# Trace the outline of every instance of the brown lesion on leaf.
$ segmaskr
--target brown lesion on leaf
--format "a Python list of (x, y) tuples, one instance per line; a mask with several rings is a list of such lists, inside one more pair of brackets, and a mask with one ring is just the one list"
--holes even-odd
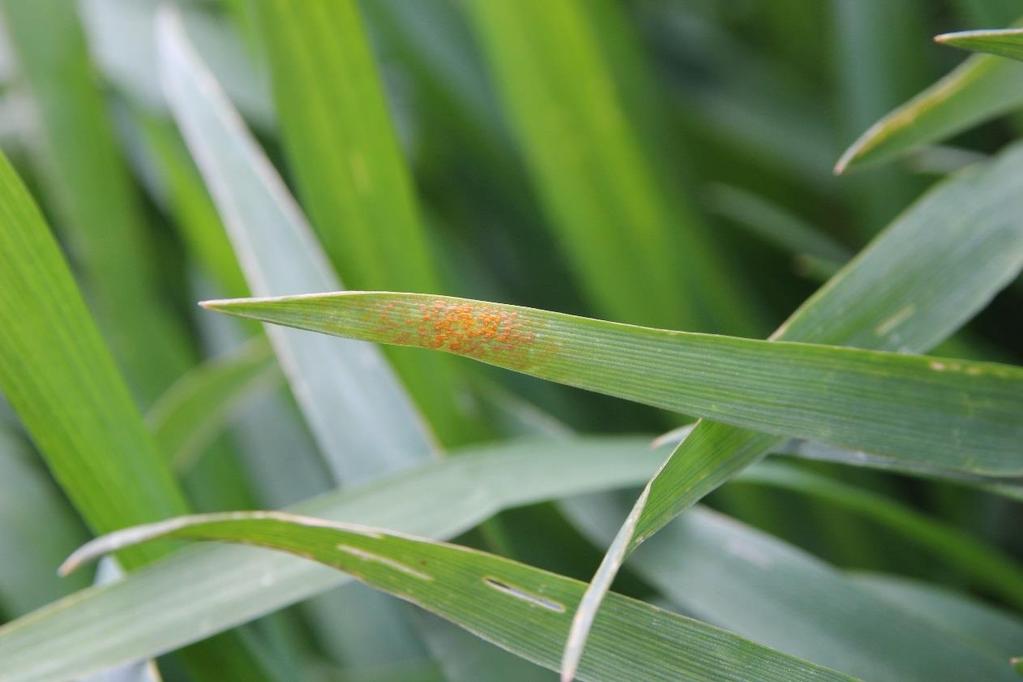
[(410, 308), (398, 308), (394, 302), (387, 304), (381, 312), (379, 320), (383, 337), (392, 343), (445, 351), (513, 367), (521, 367), (528, 364), (536, 339), (535, 324), (527, 324), (521, 320), (519, 312), (485, 304), (433, 298)]

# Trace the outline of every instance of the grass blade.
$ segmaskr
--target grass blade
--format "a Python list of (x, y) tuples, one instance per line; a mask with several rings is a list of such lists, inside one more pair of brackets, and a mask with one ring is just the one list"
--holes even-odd
[(553, 381), (773, 434), (817, 439), (898, 458), (991, 475), (1017, 475), (1023, 473), (1017, 445), (1023, 437), (1023, 369), (990, 363), (956, 362), (902, 354), (702, 335), (637, 327), (514, 306), (419, 294), (341, 292), (332, 294), (204, 302), (204, 307), (263, 321), (364, 340), (442, 350)]
[(990, 56), (979, 55), (970, 58), (943, 78), (882, 118), (865, 132), (846, 150), (836, 165), (836, 173), (893, 159), (923, 145), (941, 141), (982, 122), (1023, 106), (1023, 66)]
[[(418, 215), (411, 179), (396, 138), (357, 4), (352, 0), (260, 0), (250, 4), (268, 53), (283, 139), (299, 191), (328, 258), (349, 285), (362, 289), (394, 289), (438, 293), (441, 282), (428, 249), (428, 236)], [(465, 403), (457, 398), (467, 390), (453, 363), (445, 357), (423, 358), (399, 350), (387, 356), (441, 441), (450, 446), (476, 440), (485, 432), (459, 406)], [(343, 79), (330, 77), (326, 74), (343, 74)]]
[[(972, 167), (934, 187), (903, 214), (793, 314), (770, 338), (913, 352), (929, 349), (952, 334), (1018, 274), (1023, 262), (1023, 228), (1013, 203), (1020, 197), (1019, 187), (1013, 188), (1023, 162), (1023, 147), (1016, 145), (986, 165)], [(627, 517), (636, 522), (623, 525), (615, 542), (628, 542), (633, 549), (694, 503), (746, 467), (782, 444), (778, 437), (702, 420), (653, 478), (641, 498), (643, 513)], [(587, 593), (605, 593), (621, 565), (616, 556), (606, 555)], [(578, 610), (572, 633), (585, 633), (597, 612)], [(569, 677), (575, 662), (570, 656), (564, 665)]]
[[(697, 505), (636, 552), (629, 564), (637, 574), (686, 612), (778, 650), (809, 659), (864, 680), (913, 680), (956, 679), (983, 670), (994, 679), (1011, 679), (1007, 667), (985, 647), (961, 640), (937, 624), (923, 623), (899, 607), (867, 593), (839, 571), (799, 549), (709, 509)], [(562, 502), (570, 517), (595, 543), (607, 544), (620, 525), (616, 514), (590, 497)]]
[[(292, 557), (243, 548), (201, 547), (187, 549), (114, 585), (77, 594), (0, 628), (0, 659), (9, 682), (34, 678), (41, 675), (62, 680), (133, 660), (156, 656), (333, 588), (346, 581), (345, 575)], [(484, 448), (468, 449), (455, 456), (359, 489), (336, 491), (292, 507), (293, 512), (341, 521), (352, 521), (435, 538), (452, 538), (505, 509), (561, 497), (642, 484), (656, 469), (665, 454), (651, 449), (647, 438), (607, 438), (564, 441), (529, 440)], [(103, 637), (98, 637), (90, 624), (104, 622)]]
[[(669, 327), (742, 330), (754, 327), (732, 280), (724, 275), (728, 265), (721, 262), (699, 218), (680, 191), (681, 182), (659, 145), (663, 144), (656, 109), (643, 107), (652, 100), (642, 55), (619, 8), (612, 2), (560, 2), (553, 5), (541, 0), (476, 0), (465, 4), (476, 27), (549, 220), (595, 309), (613, 319)], [(608, 277), (609, 273), (629, 273), (621, 277)]]
[[(61, 569), (65, 573), (85, 561), (117, 548), (166, 536), (253, 544), (299, 554), (344, 571), (373, 586), (421, 606), (509, 650), (551, 669), (558, 665), (557, 649), (571, 623), (568, 605), (579, 599), (585, 584), (489, 554), (358, 525), (344, 524), (279, 512), (242, 512), (186, 517), (129, 529), (90, 543), (71, 556)], [(582, 663), (581, 678), (617, 680), (624, 677), (713, 680), (754, 677), (765, 680), (841, 680), (850, 678), (752, 643), (712, 627), (612, 593), (593, 633), (593, 655)]]
[[(254, 294), (338, 287), (339, 283), (290, 195), (192, 48), (176, 14), (163, 12), (157, 26), (163, 81), (175, 116), (217, 203)], [(420, 419), (381, 355), (371, 347), (356, 343), (338, 346), (321, 339), (270, 328), (270, 340), (337, 481), (358, 481), (386, 469), (408, 465), (433, 451)], [(375, 409), (387, 404), (387, 414)], [(345, 377), (344, 385), (337, 383), (337, 377)]]
[(972, 51), (988, 53), (1017, 60), (1023, 60), (1023, 29), (1003, 29), (1001, 30), (982, 30), (951, 33), (940, 35), (934, 39), (938, 43)]
[[(104, 532), (145, 520), (154, 520), (182, 513), (187, 506), (169, 471), (158, 454), (127, 389), (105, 347), (46, 224), (6, 159), (0, 159), (0, 212), (5, 229), (0, 230), (0, 316), (0, 385), (59, 482), (93, 531)], [(162, 554), (157, 546), (121, 556), (126, 566), (135, 567)]]

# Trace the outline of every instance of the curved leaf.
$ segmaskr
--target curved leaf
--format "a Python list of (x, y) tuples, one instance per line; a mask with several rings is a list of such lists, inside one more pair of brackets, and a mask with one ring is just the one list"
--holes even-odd
[(854, 168), (888, 161), (922, 145), (942, 141), (970, 127), (1023, 106), (1023, 65), (986, 55), (979, 55), (970, 58), (943, 78), (882, 118), (859, 137), (843, 154), (836, 165), (836, 172), (841, 173)]
[[(558, 650), (571, 623), (571, 606), (581, 596), (586, 584), (472, 549), (389, 533), (379, 529), (278, 512), (239, 512), (185, 517), (120, 531), (89, 543), (70, 557), (60, 570), (65, 573), (83, 562), (112, 550), (161, 537), (176, 537), (250, 544), (286, 551), (344, 571), (361, 581), (423, 607), (504, 648), (554, 670), (559, 662)], [(756, 678), (762, 680), (844, 680), (848, 677), (752, 643), (727, 632), (620, 595), (611, 594), (592, 631), (591, 655), (582, 661), (580, 677), (587, 680), (656, 679), (715, 680)]]

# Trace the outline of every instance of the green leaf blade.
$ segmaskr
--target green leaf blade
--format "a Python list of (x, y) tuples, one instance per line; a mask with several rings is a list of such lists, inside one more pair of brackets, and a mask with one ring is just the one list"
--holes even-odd
[[(327, 256), (348, 285), (362, 289), (397, 289), (424, 292), (439, 292), (441, 279), (431, 258), (428, 236), (419, 215), (408, 168), (399, 147), (357, 3), (351, 0), (260, 0), (250, 4), (266, 46), (285, 147), (302, 198)], [(440, 440), (450, 446), (477, 440), (486, 431), (459, 407), (458, 396), (468, 389), (448, 357), (418, 358), (399, 351), (387, 355)], [(332, 78), (324, 74), (344, 74)]]
[[(182, 513), (187, 505), (168, 468), (162, 462), (128, 391), (85, 306), (63, 258), (41, 215), (6, 159), (0, 157), (0, 217), (5, 227), (0, 232), (0, 317), (4, 331), (0, 336), (0, 386), (46, 459), (51, 470), (92, 529), (104, 532), (145, 520), (153, 520)], [(154, 548), (123, 557), (127, 565), (136, 566), (161, 554)]]
[(1023, 104), (1023, 65), (986, 55), (977, 55), (970, 58), (943, 78), (882, 118), (861, 135), (843, 154), (835, 166), (836, 174), (862, 167), (890, 161), (922, 145), (941, 141), (982, 122), (1011, 111)]
[[(586, 586), (582, 583), (482, 552), (350, 524), (340, 524), (278, 512), (238, 513), (184, 517), (119, 532), (84, 546), (63, 565), (63, 572), (112, 548), (165, 536), (246, 543), (291, 552), (342, 570), (371, 585), (415, 603), (503, 647), (552, 669), (558, 665), (558, 650), (571, 622), (571, 604), (578, 600)], [(621, 679), (622, 675), (645, 679), (680, 678), (698, 680), (743, 679), (752, 676), (766, 680), (845, 680), (849, 677), (784, 655), (709, 626), (618, 595), (610, 595), (606, 610), (594, 625), (591, 657), (582, 661), (581, 680)]]
[(1022, 473), (1017, 444), (1023, 439), (1023, 370), (1007, 365), (948, 361), (889, 353), (656, 330), (507, 305), (417, 294), (341, 292), (334, 294), (208, 302), (205, 307), (286, 325), (359, 339), (442, 350), (553, 381), (781, 436), (812, 438), (884, 454), (996, 475)]
[(969, 31), (943, 34), (935, 37), (935, 41), (941, 44), (977, 52), (982, 52), (1018, 60), (1023, 60), (1023, 29), (1004, 29), (1000, 30), (985, 30)]

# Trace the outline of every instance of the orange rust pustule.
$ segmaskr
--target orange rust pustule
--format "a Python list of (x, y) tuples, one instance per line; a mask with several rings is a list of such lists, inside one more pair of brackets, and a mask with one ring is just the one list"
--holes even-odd
[(523, 366), (528, 360), (529, 350), (535, 340), (535, 333), (525, 327), (519, 319), (519, 313), (490, 306), (436, 299), (421, 304), (415, 314), (396, 315), (393, 303), (386, 306), (380, 317), (382, 331), (395, 343), (439, 350), (513, 366)]

